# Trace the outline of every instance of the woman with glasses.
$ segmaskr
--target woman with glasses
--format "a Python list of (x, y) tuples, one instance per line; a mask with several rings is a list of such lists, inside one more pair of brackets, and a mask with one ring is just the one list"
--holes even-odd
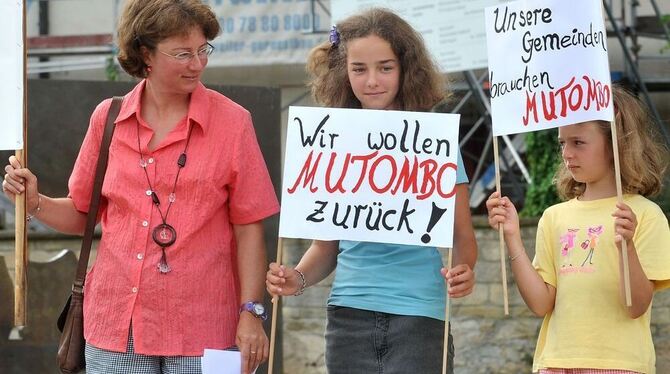
[[(278, 212), (279, 205), (256, 139), (249, 112), (228, 98), (203, 86), (200, 79), (213, 48), (209, 43), (220, 31), (215, 14), (199, 0), (127, 0), (118, 26), (119, 62), (125, 71), (141, 80), (125, 97), (115, 124), (99, 213), (102, 233), (95, 263), (87, 277), (85, 289), (84, 322), (87, 373), (201, 373), (200, 359), (205, 348), (223, 349), (237, 346), (241, 352), (243, 373), (249, 373), (268, 358), (268, 340), (261, 324), (266, 316), (262, 304), (266, 263), (262, 220)], [(13, 157), (5, 168), (4, 192), (12, 199), (25, 192), (29, 213), (60, 232), (83, 234), (104, 124), (112, 100), (104, 100), (93, 112), (88, 130), (69, 181), (69, 195), (65, 198), (51, 198), (38, 192), (37, 178)]]

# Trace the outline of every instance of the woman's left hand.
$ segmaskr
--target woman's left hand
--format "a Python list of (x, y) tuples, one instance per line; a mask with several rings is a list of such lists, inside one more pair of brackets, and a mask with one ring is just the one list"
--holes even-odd
[(460, 298), (469, 295), (473, 291), (475, 283), (475, 274), (468, 264), (459, 264), (450, 269), (442, 268), (441, 273), (445, 278), (449, 286), (448, 289), (449, 298)]
[(236, 339), (236, 344), (241, 353), (242, 369), (242, 374), (249, 374), (256, 370), (259, 365), (267, 360), (269, 355), (269, 344), (268, 339), (263, 328), (262, 320), (247, 312), (242, 312), (238, 323)]
[(628, 245), (628, 249), (630, 252), (632, 245), (632, 241), (636, 230), (637, 224), (636, 215), (629, 206), (624, 203), (618, 202), (616, 211), (611, 215), (616, 219), (614, 220), (615, 226), (615, 242), (620, 251), (621, 249), (621, 242), (625, 239)]

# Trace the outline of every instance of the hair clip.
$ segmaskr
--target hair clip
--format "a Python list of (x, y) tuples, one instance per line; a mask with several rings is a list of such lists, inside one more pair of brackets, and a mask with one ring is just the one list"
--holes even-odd
[(329, 36), (329, 40), (332, 45), (333, 46), (337, 47), (339, 45), (340, 41), (340, 34), (337, 29), (337, 25), (333, 25), (331, 28)]

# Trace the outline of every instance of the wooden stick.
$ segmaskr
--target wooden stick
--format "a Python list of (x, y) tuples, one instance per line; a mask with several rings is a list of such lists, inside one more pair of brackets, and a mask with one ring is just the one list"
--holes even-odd
[[(15, 294), (14, 325), (17, 327), (26, 325), (27, 288), (28, 284), (27, 280), (28, 260), (27, 235), (26, 224), (26, 192), (16, 196), (15, 205)], [(24, 1), (22, 8), (23, 64), (23, 150), (16, 150), (15, 155), (23, 167), (27, 167), (28, 149), (27, 119), (28, 115), (27, 104), (27, 66), (26, 5)]]
[[(26, 320), (27, 279), (28, 255), (27, 251), (26, 228), (26, 192), (16, 195), (15, 206), (15, 277), (14, 294), (15, 298), (14, 303), (14, 325), (17, 327), (26, 326)], [(25, 155), (23, 151), (17, 150), (14, 154), (21, 164), (25, 166)]]
[[(616, 120), (611, 122), (612, 143), (614, 156), (615, 176), (618, 202), (623, 202), (623, 197), (619, 157), (616, 124)], [(632, 306), (630, 283), (630, 278), (629, 265), (626, 239), (622, 240), (622, 256), (625, 300), (628, 307)]]
[[(272, 316), (270, 338), (270, 350), (269, 354), (268, 367), (268, 374), (273, 374), (276, 334), (277, 313), (279, 309), (280, 303), (281, 298), (277, 295), (275, 295), (272, 300)], [(277, 245), (277, 254), (276, 263), (281, 266), (283, 254), (283, 238), (279, 237)]]
[[(501, 266), (504, 312), (505, 315), (509, 315), (509, 307), (507, 283), (506, 265), (505, 258), (503, 225), (502, 223), (498, 225), (499, 237), (499, 246)], [(501, 189), (500, 166), (498, 147), (498, 137), (493, 135), (493, 146), (495, 170), (496, 190), (502, 198)]]
[[(443, 360), (443, 367), (442, 374), (446, 374), (448, 367), (448, 342), (449, 332), (450, 302), (450, 298), (448, 294), (449, 286), (447, 282), (446, 286), (447, 296), (446, 294), (445, 313), (445, 322), (444, 337)], [(453, 249), (447, 248), (448, 256), (447, 269), (451, 270), (452, 266), (452, 257)]]

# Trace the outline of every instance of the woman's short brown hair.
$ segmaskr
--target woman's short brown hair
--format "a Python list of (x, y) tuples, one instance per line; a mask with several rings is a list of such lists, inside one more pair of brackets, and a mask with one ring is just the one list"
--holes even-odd
[(118, 28), (118, 43), (119, 49), (118, 60), (122, 68), (132, 76), (141, 78), (146, 76), (146, 65), (142, 57), (141, 47), (145, 47), (150, 51), (154, 51), (157, 44), (169, 37), (180, 35), (185, 35), (194, 27), (200, 27), (207, 40), (212, 40), (218, 35), (220, 28), (216, 16), (210, 8), (199, 0), (128, 0), (120, 18)]

